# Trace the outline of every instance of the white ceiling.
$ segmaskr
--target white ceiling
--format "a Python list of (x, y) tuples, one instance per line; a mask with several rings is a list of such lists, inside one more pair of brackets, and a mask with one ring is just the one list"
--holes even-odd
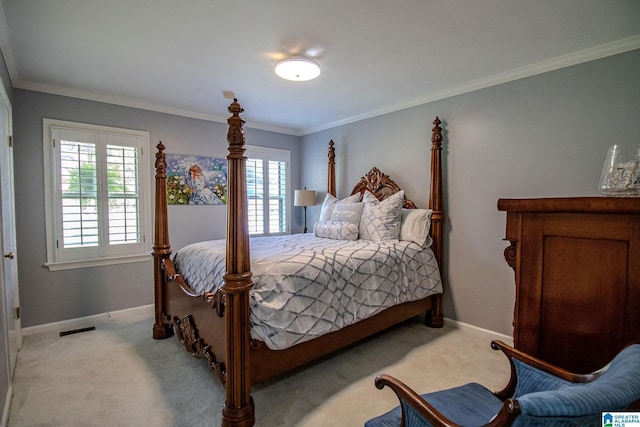
[[(511, 80), (629, 50), (640, 48), (640, 0), (187, 0), (2, 0), (4, 20), (0, 9), (0, 42), (14, 87), (61, 94), (224, 122), (229, 102), (221, 92), (233, 90), (244, 108), (248, 126), (300, 135)], [(273, 68), (277, 60), (291, 54), (313, 56), (322, 66), (320, 78), (309, 82), (287, 82), (274, 75)]]

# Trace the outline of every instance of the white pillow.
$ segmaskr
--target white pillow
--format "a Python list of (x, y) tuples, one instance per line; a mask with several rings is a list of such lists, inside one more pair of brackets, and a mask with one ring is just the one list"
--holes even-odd
[(398, 240), (399, 235), (400, 221), (402, 208), (404, 199), (404, 191), (402, 190), (379, 202), (376, 197), (366, 190), (363, 197), (364, 207), (359, 227), (361, 239), (376, 241)]
[(348, 222), (359, 226), (364, 207), (364, 203), (360, 202), (355, 203), (337, 203), (334, 208), (330, 220), (332, 222)]
[(432, 243), (432, 239), (429, 234), (431, 222), (432, 209), (402, 209), (399, 236), (399, 240), (410, 241), (415, 243), (424, 248), (430, 247)]
[(327, 193), (324, 200), (322, 205), (320, 214), (319, 221), (329, 221), (333, 212), (334, 207), (338, 204), (343, 203), (353, 203), (360, 202), (360, 194), (358, 193), (341, 200), (339, 200), (331, 194)]
[(317, 237), (339, 240), (349, 240), (353, 241), (358, 239), (359, 230), (358, 229), (358, 225), (350, 222), (342, 222), (320, 221), (315, 223), (314, 232)]

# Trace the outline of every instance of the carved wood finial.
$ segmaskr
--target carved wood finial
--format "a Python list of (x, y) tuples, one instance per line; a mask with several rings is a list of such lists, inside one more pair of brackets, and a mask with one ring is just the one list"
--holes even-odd
[(437, 115), (435, 119), (433, 122), (434, 126), (432, 129), (432, 138), (431, 140), (434, 145), (441, 146), (442, 138), (442, 129), (439, 125), (443, 122), (440, 121), (438, 116)]
[(335, 163), (335, 150), (334, 145), (335, 145), (333, 140), (330, 140), (329, 145), (328, 156), (330, 164), (331, 163)]
[(229, 146), (229, 156), (238, 157), (242, 157), (244, 153), (245, 135), (244, 137), (243, 126), (245, 122), (239, 115), (244, 111), (243, 107), (239, 104), (236, 97), (227, 109), (233, 115), (227, 119), (229, 128), (228, 129), (227, 139)]
[(166, 170), (167, 166), (166, 161), (166, 154), (164, 153), (165, 147), (161, 141), (156, 145), (157, 151), (155, 155), (156, 161), (155, 160), (156, 177), (166, 177)]

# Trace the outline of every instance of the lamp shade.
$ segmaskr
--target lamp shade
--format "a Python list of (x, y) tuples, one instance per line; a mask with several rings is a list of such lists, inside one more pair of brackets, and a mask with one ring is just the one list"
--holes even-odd
[(278, 76), (284, 79), (294, 81), (308, 81), (317, 78), (320, 74), (320, 68), (317, 62), (306, 58), (298, 57), (283, 59), (276, 64), (275, 71)]
[(294, 206), (312, 206), (316, 204), (316, 196), (314, 190), (295, 190), (294, 199)]

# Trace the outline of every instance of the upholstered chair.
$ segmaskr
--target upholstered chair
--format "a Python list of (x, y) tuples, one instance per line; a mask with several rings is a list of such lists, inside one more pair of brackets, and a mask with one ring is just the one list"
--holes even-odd
[(375, 384), (379, 390), (388, 385), (400, 399), (400, 406), (365, 423), (365, 427), (461, 426), (601, 426), (607, 412), (620, 411), (631, 407), (637, 410), (640, 399), (640, 344), (631, 345), (623, 349), (606, 367), (589, 374), (576, 374), (552, 365), (513, 348), (500, 341), (493, 341), (491, 345), (493, 349), (502, 351), (509, 359), (511, 366), (511, 375), (508, 385), (502, 390), (495, 393), (476, 383), (472, 383), (441, 391), (420, 395), (395, 378), (383, 374), (376, 377)]

